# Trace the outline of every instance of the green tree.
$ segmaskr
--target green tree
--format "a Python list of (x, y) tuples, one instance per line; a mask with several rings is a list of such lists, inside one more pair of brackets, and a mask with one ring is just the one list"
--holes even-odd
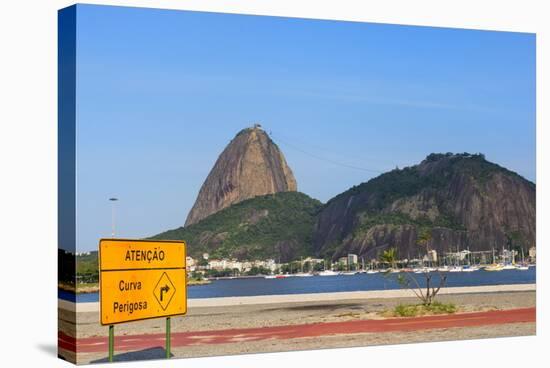
[(268, 269), (262, 266), (253, 266), (247, 273), (247, 275), (253, 276), (254, 275), (267, 275), (271, 273), (272, 272)]
[(384, 251), (380, 257), (380, 261), (389, 265), (393, 268), (397, 267), (396, 266), (397, 257), (397, 253), (396, 249), (392, 247)]
[(204, 267), (208, 266), (208, 261), (209, 260), (202, 258), (198, 261), (198, 266)]
[(346, 269), (346, 264), (342, 262), (338, 262), (337, 267), (336, 265), (336, 270), (339, 271), (345, 271)]
[(417, 233), (417, 237), (416, 244), (422, 247), (426, 253), (427, 254), (429, 250), (429, 249), (428, 245), (432, 238), (432, 236), (431, 229), (427, 228), (423, 228)]
[(193, 271), (191, 274), (191, 278), (192, 278), (199, 281), (203, 279), (203, 274), (201, 272)]
[(427, 247), (428, 243), (430, 242), (432, 238), (432, 234), (430, 229), (428, 228), (424, 228), (419, 231), (417, 235), (417, 239), (416, 243), (419, 245)]
[(315, 272), (319, 272), (323, 270), (324, 266), (323, 268), (323, 263), (315, 263), (313, 267), (313, 269)]

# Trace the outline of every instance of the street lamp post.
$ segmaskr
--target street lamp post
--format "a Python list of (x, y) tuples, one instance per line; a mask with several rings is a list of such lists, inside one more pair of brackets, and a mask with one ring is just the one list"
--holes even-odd
[(113, 197), (108, 200), (111, 201), (112, 206), (112, 228), (111, 237), (114, 238), (115, 236), (115, 202), (118, 201), (118, 198)]
[[(113, 362), (114, 350), (114, 325), (110, 325), (109, 327), (108, 348), (109, 353), (108, 358), (109, 362)], [(114, 238), (115, 236), (115, 204), (118, 200), (118, 198), (112, 197), (108, 199), (111, 203), (112, 215), (112, 228), (111, 237)]]

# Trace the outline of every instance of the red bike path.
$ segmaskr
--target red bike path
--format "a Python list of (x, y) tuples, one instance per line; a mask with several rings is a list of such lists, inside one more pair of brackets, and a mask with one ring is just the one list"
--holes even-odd
[[(395, 318), (379, 320), (362, 320), (267, 327), (187, 332), (172, 332), (171, 337), (171, 347), (178, 347), (196, 345), (203, 345), (237, 343), (273, 339), (286, 339), (316, 337), (341, 334), (346, 335), (364, 333), (402, 332), (433, 329), (495, 325), (511, 323), (536, 322), (536, 307), (528, 308), (497, 311), (478, 312), (406, 318)], [(58, 336), (58, 344), (60, 348), (79, 353), (108, 352), (108, 337), (93, 337), (76, 339), (59, 331)], [(163, 347), (165, 343), (165, 334), (148, 334), (117, 336), (115, 327), (115, 352), (139, 350), (155, 347)]]

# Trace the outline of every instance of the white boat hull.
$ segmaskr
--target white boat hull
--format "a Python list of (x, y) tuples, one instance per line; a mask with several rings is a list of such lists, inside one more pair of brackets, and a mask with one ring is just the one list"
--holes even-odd
[(324, 271), (317, 274), (320, 276), (337, 276), (338, 274), (337, 272), (331, 271)]

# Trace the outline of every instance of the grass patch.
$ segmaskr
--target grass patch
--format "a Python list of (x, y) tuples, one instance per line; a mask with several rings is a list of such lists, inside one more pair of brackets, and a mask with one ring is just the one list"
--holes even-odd
[(200, 279), (192, 278), (188, 278), (187, 281), (187, 285), (189, 286), (204, 285), (209, 284), (212, 282), (209, 280)]
[(400, 304), (395, 307), (393, 311), (393, 316), (402, 317), (412, 317), (428, 315), (448, 314), (452, 314), (456, 312), (457, 308), (455, 304), (451, 303), (446, 303), (434, 302), (430, 305), (414, 304)]

